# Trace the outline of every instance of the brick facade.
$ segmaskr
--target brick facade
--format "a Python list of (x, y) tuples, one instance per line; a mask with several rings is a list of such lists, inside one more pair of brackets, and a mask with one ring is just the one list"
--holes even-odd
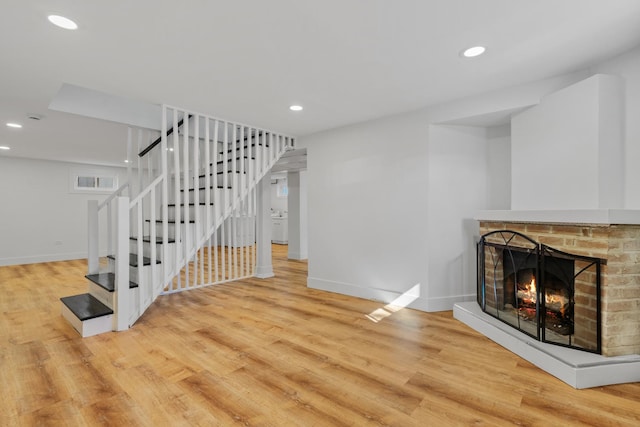
[[(602, 355), (613, 356), (631, 354), (640, 354), (640, 225), (591, 225), (549, 224), (517, 222), (480, 221), (480, 235), (497, 230), (509, 230), (519, 232), (541, 243), (564, 252), (607, 260), (601, 271)], [(577, 310), (574, 314), (576, 321), (575, 340), (590, 340), (595, 332), (595, 325), (588, 322), (580, 322), (580, 317), (593, 318), (593, 313), (581, 313)], [(579, 299), (588, 297), (591, 289), (586, 289), (587, 281), (576, 280), (575, 298), (582, 310), (595, 310), (595, 301), (585, 301)]]

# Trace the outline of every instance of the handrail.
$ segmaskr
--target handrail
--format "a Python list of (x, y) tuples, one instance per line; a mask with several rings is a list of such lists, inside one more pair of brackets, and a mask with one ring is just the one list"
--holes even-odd
[[(161, 143), (162, 137), (163, 136), (160, 136), (153, 142), (138, 154), (139, 157), (142, 157), (152, 150), (156, 146)], [(174, 126), (165, 133), (167, 137), (171, 135), (176, 127), (178, 128), (182, 126), (184, 122), (184, 118), (183, 118), (176, 124), (178, 125)], [(188, 118), (192, 118), (192, 114), (188, 114)]]
[(108, 197), (100, 204), (98, 206), (98, 211), (100, 210), (109, 203), (116, 197), (118, 197), (128, 186), (129, 188), (129, 182), (126, 182), (122, 185)]

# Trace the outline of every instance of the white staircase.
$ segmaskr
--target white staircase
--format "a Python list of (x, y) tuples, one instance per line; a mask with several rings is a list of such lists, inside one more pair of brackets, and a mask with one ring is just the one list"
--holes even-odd
[[(89, 218), (88, 293), (63, 298), (63, 316), (84, 336), (130, 328), (159, 295), (236, 280), (255, 275), (256, 246), (256, 187), (286, 150), (294, 148), (294, 138), (263, 129), (222, 120), (164, 105), (161, 133), (129, 128), (129, 181), (100, 204), (95, 201), (89, 202)], [(106, 237), (107, 258), (100, 258), (99, 235)]]

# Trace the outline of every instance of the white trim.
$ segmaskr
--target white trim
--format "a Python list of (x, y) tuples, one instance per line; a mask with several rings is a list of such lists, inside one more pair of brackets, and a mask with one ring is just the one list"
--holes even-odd
[[(309, 288), (342, 294), (351, 296), (385, 303), (389, 303), (401, 297), (403, 294), (396, 291), (363, 287), (355, 285), (316, 278), (308, 277), (307, 284)], [(422, 297), (417, 297), (406, 307), (426, 312), (451, 311), (455, 303), (469, 301), (475, 301), (476, 297), (474, 292), (474, 294), (426, 298)]]
[(0, 266), (7, 266), (29, 264), (74, 260), (87, 258), (87, 251), (75, 252), (56, 254), (45, 254), (32, 256), (20, 257), (0, 258)]
[(581, 209), (576, 210), (492, 210), (482, 211), (477, 214), (475, 219), (481, 221), (529, 222), (581, 224), (600, 224), (604, 225), (617, 224), (631, 224), (635, 225), (640, 224), (640, 210), (620, 209)]
[[(69, 193), (76, 194), (110, 194), (118, 189), (118, 173), (112, 170), (102, 169), (74, 168), (70, 168), (69, 173)], [(101, 179), (111, 179), (113, 184), (109, 187), (80, 187), (78, 184), (78, 177), (83, 177)]]

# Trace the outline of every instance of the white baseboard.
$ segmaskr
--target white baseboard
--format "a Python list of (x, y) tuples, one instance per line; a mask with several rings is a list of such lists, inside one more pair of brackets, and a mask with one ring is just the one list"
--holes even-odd
[(257, 266), (256, 269), (256, 277), (259, 278), (263, 279), (270, 278), (275, 276), (271, 265), (267, 265), (269, 266)]
[(0, 258), (0, 266), (18, 265), (40, 263), (72, 260), (81, 259), (87, 259), (87, 251), (84, 252), (77, 252), (54, 254), (49, 254), (37, 255), (22, 257)]
[(305, 260), (309, 257), (307, 255), (302, 253), (303, 252), (296, 251), (294, 252), (288, 252), (288, 259), (299, 260)]
[[(386, 304), (389, 303), (404, 295), (396, 291), (361, 287), (356, 285), (332, 281), (316, 278), (308, 277), (306, 285), (310, 288), (332, 292), (370, 300), (379, 301)], [(448, 311), (453, 309), (454, 304), (461, 302), (471, 301), (475, 301), (476, 297), (474, 293), (466, 295), (460, 295), (440, 297), (432, 297), (428, 298), (422, 297), (418, 297), (408, 304), (406, 307), (426, 312)]]

